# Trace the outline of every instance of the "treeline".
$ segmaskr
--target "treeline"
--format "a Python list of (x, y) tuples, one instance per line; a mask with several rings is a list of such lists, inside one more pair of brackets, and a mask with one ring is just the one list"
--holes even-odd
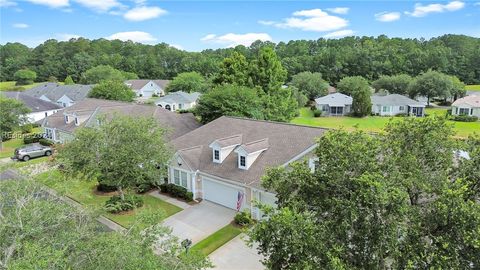
[(361, 76), (372, 82), (383, 75), (407, 74), (411, 76), (416, 76), (431, 69), (447, 74), (456, 76), (466, 84), (480, 84), (480, 39), (462, 35), (446, 35), (428, 40), (416, 39), (389, 38), (383, 35), (378, 37), (348, 37), (336, 40), (303, 40), (275, 43), (256, 41), (250, 47), (238, 46), (234, 48), (189, 52), (178, 50), (164, 43), (152, 45), (101, 39), (91, 40), (81, 38), (63, 42), (49, 40), (32, 49), (20, 43), (8, 43), (0, 46), (0, 81), (14, 80), (14, 72), (26, 68), (37, 72), (36, 81), (45, 81), (52, 76), (63, 81), (69, 74), (76, 83), (81, 80), (82, 73), (91, 68), (100, 65), (108, 65), (125, 72), (135, 73), (140, 78), (173, 79), (178, 73), (195, 71), (208, 78), (218, 73), (222, 60), (236, 51), (242, 54), (249, 60), (254, 58), (263, 46), (272, 46), (287, 71), (288, 79), (301, 71), (320, 72), (323, 78), (334, 85), (346, 76)]

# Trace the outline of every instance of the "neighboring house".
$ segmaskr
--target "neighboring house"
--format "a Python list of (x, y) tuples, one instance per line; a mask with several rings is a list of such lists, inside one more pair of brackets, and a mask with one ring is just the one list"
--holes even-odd
[(55, 103), (63, 107), (67, 107), (72, 106), (76, 102), (87, 98), (89, 93), (94, 85), (83, 85), (79, 84), (67, 85), (61, 85), (57, 83), (46, 83), (40, 85), (24, 91), (25, 94), (50, 102)]
[(181, 91), (172, 92), (156, 100), (155, 103), (156, 105), (164, 108), (171, 111), (181, 110), (185, 110), (193, 108), (196, 104), (201, 94), (197, 92), (188, 93)]
[(392, 116), (396, 115), (403, 114), (421, 117), (424, 116), (425, 105), (422, 103), (399, 94), (391, 94), (387, 95), (371, 95), (372, 113), (376, 115), (385, 116)]
[(51, 102), (46, 101), (35, 97), (30, 96), (22, 92), (10, 92), (4, 91), (6, 92), (2, 92), (7, 98), (15, 99), (23, 103), (27, 107), (32, 111), (27, 114), (28, 122), (33, 123), (39, 121), (52, 114), (64, 108), (60, 106)]
[(176, 152), (168, 167), (168, 182), (184, 187), (193, 193), (195, 199), (207, 200), (224, 206), (233, 209), (250, 211), (254, 218), (261, 219), (261, 211), (253, 205), (253, 200), (275, 206), (276, 199), (275, 194), (268, 191), (261, 187), (261, 179), (267, 168), (277, 167), (281, 166), (286, 167), (292, 162), (308, 158), (312, 165), (313, 153), (316, 146), (316, 139), (324, 134), (325, 129), (275, 122), (264, 121), (223, 116), (178, 138), (170, 141)]
[(58, 143), (64, 143), (73, 139), (75, 130), (80, 127), (95, 127), (98, 123), (98, 117), (101, 115), (111, 116), (117, 113), (130, 116), (137, 116), (153, 117), (157, 119), (162, 126), (168, 129), (167, 138), (169, 140), (179, 137), (199, 127), (200, 125), (192, 114), (177, 114), (156, 106), (134, 104), (123, 102), (87, 98), (61, 111), (49, 116), (43, 120), (42, 126), (46, 137)]
[(349, 96), (345, 95), (341, 93), (334, 93), (315, 99), (317, 109), (322, 111), (322, 116), (341, 116), (346, 115), (350, 113), (353, 99)]
[(452, 105), (452, 115), (462, 115), (475, 116), (480, 117), (480, 95), (471, 95), (456, 100)]
[(170, 81), (168, 80), (153, 80), (143, 79), (140, 79), (136, 80), (128, 80), (124, 82), (128, 87), (129, 87), (136, 93), (137, 97), (149, 98), (153, 96), (154, 95), (161, 96), (165, 95), (166, 90), (165, 92), (166, 87)]

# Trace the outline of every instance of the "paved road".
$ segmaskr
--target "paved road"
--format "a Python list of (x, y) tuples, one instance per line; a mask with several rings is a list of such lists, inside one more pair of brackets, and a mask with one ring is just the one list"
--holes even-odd
[(208, 256), (214, 265), (214, 269), (221, 270), (260, 270), (265, 268), (261, 263), (262, 256), (257, 253), (255, 248), (251, 248), (247, 246), (244, 239), (247, 235), (241, 234), (213, 252), (213, 253)]

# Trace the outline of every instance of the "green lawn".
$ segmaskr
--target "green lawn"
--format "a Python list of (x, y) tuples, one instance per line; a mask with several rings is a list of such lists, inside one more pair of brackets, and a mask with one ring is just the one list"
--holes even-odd
[[(91, 209), (99, 211), (103, 215), (124, 227), (128, 228), (136, 222), (138, 222), (136, 219), (137, 215), (142, 211), (148, 209), (154, 209), (152, 210), (162, 209), (165, 213), (164, 219), (165, 218), (182, 210), (181, 208), (149, 195), (141, 195), (144, 199), (144, 206), (131, 212), (120, 214), (115, 214), (107, 213), (103, 208), (106, 201), (108, 200), (109, 196), (98, 195), (93, 192), (97, 183), (94, 181), (89, 181), (74, 179), (67, 179), (57, 170), (53, 170), (48, 172), (38, 175), (36, 179), (47, 186), (67, 196)], [(140, 223), (139, 226), (144, 227), (145, 225)]]
[[(24, 145), (23, 140), (23, 138), (15, 138), (4, 142), (2, 142), (2, 147), (0, 151), (0, 158), (4, 158), (13, 156), (14, 149)], [(32, 129), (33, 134), (34, 133), (39, 133), (43, 130), (39, 127)]]
[(211, 235), (196, 244), (192, 247), (192, 251), (196, 251), (206, 256), (225, 244), (237, 236), (241, 233), (241, 229), (233, 224), (228, 224), (228, 225), (217, 231)]
[[(402, 119), (401, 117), (390, 117), (370, 116), (362, 118), (348, 117), (313, 117), (313, 112), (308, 108), (302, 108), (300, 111), (300, 116), (293, 119), (291, 122), (296, 124), (320, 127), (334, 129), (343, 128), (347, 130), (352, 130), (356, 127), (367, 132), (380, 132), (390, 120), (395, 121)], [(463, 122), (447, 121), (453, 125), (458, 137), (466, 138), (475, 131), (480, 132), (480, 122)], [(426, 109), (426, 113), (432, 115), (434, 114), (443, 115), (447, 114), (445, 109), (430, 108)]]
[(480, 91), (480, 85), (467, 85), (465, 86), (466, 90), (471, 91)]
[[(18, 89), (14, 89), (18, 86), (15, 85), (15, 81), (7, 81), (5, 82), (0, 82), (0, 91), (8, 91), (12, 90), (17, 91), (26, 90), (34, 87), (35, 86), (45, 83), (46, 82), (37, 82), (32, 84), (19, 86), (17, 87), (22, 87)], [(61, 82), (60, 84), (62, 84)]]

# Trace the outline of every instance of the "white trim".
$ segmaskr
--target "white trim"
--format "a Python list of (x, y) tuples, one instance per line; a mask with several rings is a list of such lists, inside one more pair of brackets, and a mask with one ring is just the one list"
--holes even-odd
[(285, 167), (291, 163), (300, 159), (304, 156), (313, 151), (317, 146), (316, 142), (315, 144), (311, 146), (304, 151), (294, 157), (293, 158), (282, 165), (281, 166), (281, 167)]

